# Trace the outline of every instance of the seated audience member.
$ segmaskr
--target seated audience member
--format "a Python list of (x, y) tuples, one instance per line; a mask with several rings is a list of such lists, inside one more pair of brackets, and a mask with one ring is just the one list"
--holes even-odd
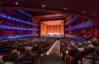
[(78, 52), (79, 52), (77, 48), (75, 47), (71, 47), (71, 50), (69, 52), (70, 55), (72, 56), (76, 54)]
[(27, 45), (25, 48), (25, 55), (27, 56), (31, 56), (32, 54), (32, 46), (31, 45)]
[(12, 51), (9, 55), (9, 61), (16, 61), (16, 60), (18, 57), (18, 51), (19, 50), (16, 49), (12, 50)]
[[(0, 56), (0, 64), (4, 64), (5, 61), (4, 61), (3, 56)], [(7, 60), (5, 59), (5, 60)]]
[(39, 60), (38, 59), (40, 55), (40, 49), (38, 43), (39, 42), (35, 42), (34, 46), (33, 46), (32, 50), (34, 57), (35, 60)]
[(2, 63), (4, 63), (8, 61), (9, 61), (9, 55), (4, 55), (2, 58)]
[(87, 43), (88, 43), (87, 48), (94, 48), (94, 45), (93, 45), (91, 40), (88, 40)]
[(7, 55), (3, 56), (2, 60), (4, 64), (15, 64), (15, 62), (16, 62), (18, 57), (18, 53), (16, 52), (19, 52), (15, 49), (13, 50), (12, 51), (9, 55)]
[(99, 56), (99, 47), (98, 45), (95, 49), (96, 54), (98, 54)]
[(94, 42), (98, 42), (98, 38), (94, 37), (93, 37), (92, 41)]
[(24, 52), (25, 50), (25, 46), (26, 44), (25, 43), (22, 45), (19, 44), (17, 49), (21, 52)]
[(36, 42), (33, 47), (32, 50), (33, 52), (37, 52), (41, 50), (40, 49), (38, 43)]
[(80, 42), (78, 45), (78, 49), (77, 47), (78, 51), (84, 51), (84, 48)]
[(3, 64), (15, 64), (15, 62), (6, 62)]
[(92, 40), (94, 46), (98, 46), (99, 45), (99, 41), (98, 38), (94, 37), (90, 40)]

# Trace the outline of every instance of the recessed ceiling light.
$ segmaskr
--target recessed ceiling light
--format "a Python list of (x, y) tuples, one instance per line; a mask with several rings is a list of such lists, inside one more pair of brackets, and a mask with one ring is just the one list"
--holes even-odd
[(83, 11), (82, 13), (84, 14), (86, 12)]
[(17, 5), (20, 3), (16, 2), (14, 3)]
[(45, 6), (43, 3), (42, 7), (44, 8)]
[(66, 10), (67, 10), (67, 8), (63, 8)]
[(3, 3), (1, 2), (0, 2), (1, 5)]
[(92, 16), (95, 16), (95, 14), (92, 14)]

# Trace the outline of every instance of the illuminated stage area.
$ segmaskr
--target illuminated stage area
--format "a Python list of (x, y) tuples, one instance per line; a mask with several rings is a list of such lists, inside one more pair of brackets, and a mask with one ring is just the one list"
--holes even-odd
[(41, 36), (52, 37), (63, 37), (64, 35), (64, 21), (62, 20), (55, 20), (53, 21), (42, 21), (41, 24)]

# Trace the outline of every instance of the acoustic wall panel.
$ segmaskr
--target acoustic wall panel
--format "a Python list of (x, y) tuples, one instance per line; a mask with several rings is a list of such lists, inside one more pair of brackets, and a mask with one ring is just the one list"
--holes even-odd
[(55, 20), (51, 21), (42, 21), (41, 24), (41, 36), (45, 36), (51, 34), (55, 34), (64, 35), (64, 21), (62, 20)]

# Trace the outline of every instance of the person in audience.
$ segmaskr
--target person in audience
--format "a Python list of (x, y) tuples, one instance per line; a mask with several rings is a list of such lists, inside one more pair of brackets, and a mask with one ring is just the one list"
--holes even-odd
[(71, 56), (75, 55), (78, 51), (78, 49), (76, 47), (72, 46), (70, 46), (71, 48), (69, 52), (69, 53)]
[(28, 56), (32, 56), (32, 50), (33, 46), (30, 44), (28, 44), (25, 48), (25, 55)]
[(15, 62), (6, 62), (3, 64), (15, 64)]
[(84, 51), (84, 48), (81, 43), (78, 43), (78, 49), (77, 47), (78, 51)]
[(13, 49), (11, 53), (9, 55), (9, 61), (16, 61), (16, 60), (18, 57), (18, 50), (17, 49)]

